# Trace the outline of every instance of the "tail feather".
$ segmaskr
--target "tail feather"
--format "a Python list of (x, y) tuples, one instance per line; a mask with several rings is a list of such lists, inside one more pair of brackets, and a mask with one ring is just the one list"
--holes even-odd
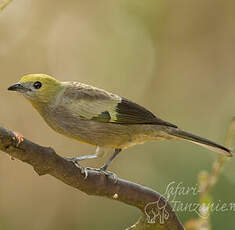
[(168, 134), (169, 134), (175, 137), (189, 141), (202, 146), (206, 148), (215, 152), (221, 153), (229, 157), (233, 157), (232, 156), (231, 150), (221, 145), (215, 143), (205, 138), (200, 137), (190, 133), (184, 131), (177, 128), (173, 128), (168, 130)]

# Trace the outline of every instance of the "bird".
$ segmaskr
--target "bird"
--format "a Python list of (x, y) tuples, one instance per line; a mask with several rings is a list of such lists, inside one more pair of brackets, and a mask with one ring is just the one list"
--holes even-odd
[(105, 172), (115, 157), (123, 150), (135, 145), (150, 141), (171, 140), (185, 140), (202, 146), (208, 149), (231, 158), (232, 154), (230, 149), (202, 137), (192, 134), (181, 129), (176, 125), (161, 119), (156, 116), (150, 111), (128, 99), (92, 86), (78, 82), (62, 82), (46, 74), (27, 74), (21, 78), (19, 82), (12, 85), (7, 89), (11, 91), (17, 91), (25, 97), (39, 113), (45, 121), (52, 129), (61, 134), (70, 138), (96, 147), (95, 153), (87, 155), (67, 158), (75, 163), (88, 159), (103, 157), (105, 150), (109, 148), (113, 149), (113, 154), (103, 166), (97, 170)]

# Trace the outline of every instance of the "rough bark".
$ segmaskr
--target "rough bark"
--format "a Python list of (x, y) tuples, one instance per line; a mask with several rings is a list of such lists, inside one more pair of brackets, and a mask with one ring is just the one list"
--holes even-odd
[(120, 179), (118, 178), (116, 182), (112, 177), (108, 177), (101, 172), (90, 169), (88, 171), (88, 177), (84, 180), (84, 171), (82, 167), (77, 166), (73, 163), (61, 157), (50, 147), (44, 147), (34, 143), (26, 139), (18, 145), (17, 142), (18, 141), (13, 132), (2, 127), (0, 127), (0, 150), (8, 154), (12, 157), (20, 160), (31, 165), (40, 176), (43, 175), (48, 174), (81, 191), (89, 195), (93, 195), (105, 197), (114, 200), (139, 208), (142, 212), (142, 216), (136, 224), (128, 229), (156, 229), (181, 230), (185, 228), (182, 225), (166, 199), (158, 193), (144, 186), (128, 181)]

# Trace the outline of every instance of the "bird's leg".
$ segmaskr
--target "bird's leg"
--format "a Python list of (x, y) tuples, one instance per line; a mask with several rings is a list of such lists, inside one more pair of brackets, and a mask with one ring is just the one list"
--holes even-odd
[(112, 172), (108, 171), (106, 171), (108, 167), (114, 158), (120, 153), (122, 149), (115, 149), (115, 152), (113, 154), (105, 164), (100, 168), (98, 169), (94, 169), (101, 172), (102, 172), (106, 175), (113, 178), (114, 182), (116, 183), (118, 178), (116, 174)]
[(123, 149), (115, 149), (115, 151), (111, 157), (109, 159), (100, 169), (102, 171), (106, 171), (108, 167), (112, 161), (122, 150)]
[(81, 170), (82, 174), (85, 174), (84, 180), (85, 179), (88, 177), (88, 171), (89, 169), (96, 170), (96, 169), (85, 167), (84, 167), (77, 162), (82, 161), (88, 159), (92, 159), (100, 157), (102, 157), (105, 153), (104, 149), (98, 146), (96, 149), (96, 153), (94, 154), (92, 154), (81, 156), (69, 158), (66, 157), (65, 159), (72, 162), (78, 166)]
[(65, 159), (69, 161), (71, 161), (75, 163), (79, 163), (77, 162), (82, 161), (88, 159), (92, 159), (96, 158), (101, 157), (104, 155), (104, 149), (98, 146), (96, 149), (96, 152), (93, 154), (92, 154), (81, 156), (69, 158), (66, 157)]
[(82, 174), (84, 174), (84, 181), (88, 176), (88, 169), (90, 168), (85, 167), (78, 163), (80, 161), (87, 159), (91, 159), (96, 158), (98, 157), (96, 153), (95, 154), (91, 154), (83, 156), (68, 158), (70, 157), (66, 157), (63, 159), (65, 159), (72, 162), (80, 169)]
[(117, 180), (117, 175), (109, 171), (106, 171), (108, 167), (114, 158), (120, 153), (122, 149), (115, 149), (115, 151), (108, 161), (100, 168), (99, 169), (87, 167), (85, 168), (78, 163), (80, 161), (87, 159), (92, 159), (96, 158), (101, 157), (104, 155), (104, 151), (99, 147), (97, 147), (96, 152), (95, 154), (90, 154), (88, 155), (71, 158), (64, 158), (67, 160), (74, 162), (77, 166), (81, 168), (83, 172), (84, 175), (85, 173), (85, 178), (83, 179), (86, 179), (88, 175), (88, 170), (92, 170), (96, 171), (103, 172), (105, 175), (110, 176), (114, 179), (115, 183)]
[(72, 158), (68, 157), (64, 158), (69, 161), (71, 161), (75, 163), (79, 163), (77, 162), (82, 161), (88, 159), (93, 159), (98, 157), (96, 152), (95, 154), (83, 155), (85, 156), (71, 157)]

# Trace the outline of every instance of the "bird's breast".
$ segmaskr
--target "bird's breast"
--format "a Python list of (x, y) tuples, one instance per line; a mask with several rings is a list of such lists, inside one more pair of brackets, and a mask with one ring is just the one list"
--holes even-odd
[(135, 125), (119, 124), (104, 122), (99, 122), (92, 120), (85, 119), (80, 117), (76, 114), (67, 109), (63, 106), (52, 107), (48, 106), (48, 107), (41, 110), (39, 112), (42, 116), (46, 122), (52, 129), (61, 134), (76, 140), (82, 142), (98, 146), (108, 147), (115, 148), (125, 148), (148, 141), (153, 141), (166, 139), (160, 125), (158, 130), (156, 125), (149, 125), (137, 124)]

